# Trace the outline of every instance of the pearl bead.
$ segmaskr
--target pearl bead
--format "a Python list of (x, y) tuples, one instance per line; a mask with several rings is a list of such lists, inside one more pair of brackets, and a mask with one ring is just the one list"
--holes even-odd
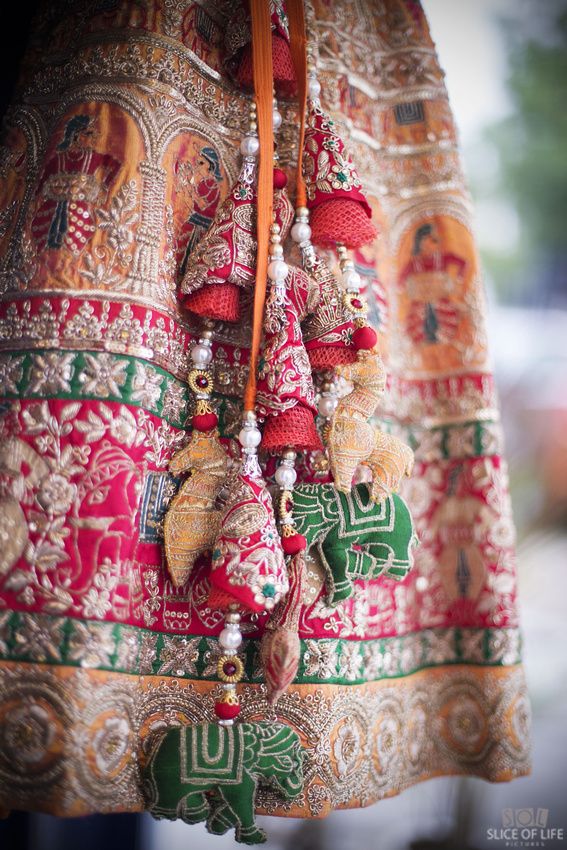
[(270, 253), (271, 257), (278, 258), (283, 256), (283, 247), (279, 244), (275, 243), (270, 246)]
[(352, 269), (348, 269), (341, 275), (341, 282), (343, 287), (347, 290), (358, 290), (361, 285), (361, 277), (359, 273)]
[(274, 108), (272, 118), (273, 126), (273, 130), (276, 131), (281, 127), (282, 121), (282, 116), (280, 112)]
[(291, 236), (293, 240), (297, 243), (301, 243), (309, 240), (311, 236), (311, 227), (307, 223), (301, 222), (296, 222), (291, 229)]
[(213, 354), (209, 345), (197, 344), (191, 350), (191, 359), (196, 366), (206, 366), (211, 362)]
[(246, 449), (253, 449), (258, 447), (261, 441), (261, 433), (258, 428), (253, 427), (251, 428), (242, 428), (239, 434), (239, 441), (242, 447)]
[(242, 139), (240, 146), (240, 151), (243, 156), (257, 156), (259, 151), (260, 145), (258, 138), (254, 136), (247, 136)]
[(274, 476), (277, 484), (282, 488), (286, 490), (291, 490), (293, 487), (297, 479), (297, 473), (295, 469), (282, 464), (277, 469)]
[(334, 412), (337, 406), (338, 401), (335, 396), (327, 395), (323, 395), (319, 400), (317, 405), (319, 413), (325, 418), (329, 418)]
[(315, 99), (319, 97), (321, 90), (321, 86), (319, 82), (316, 78), (311, 78), (308, 82), (308, 96), (313, 99)]
[(242, 636), (238, 627), (232, 626), (226, 626), (221, 632), (219, 636), (219, 643), (223, 649), (228, 650), (236, 651), (242, 642)]
[(288, 264), (281, 260), (277, 259), (269, 263), (267, 273), (271, 281), (282, 281), (287, 277), (289, 270)]
[(296, 218), (301, 220), (305, 220), (307, 221), (309, 217), (309, 209), (306, 207), (301, 206), (296, 208)]

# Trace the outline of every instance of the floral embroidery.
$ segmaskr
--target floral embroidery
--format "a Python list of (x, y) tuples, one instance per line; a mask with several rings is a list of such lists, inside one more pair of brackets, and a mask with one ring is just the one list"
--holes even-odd
[(22, 365), (24, 361), (24, 356), (21, 356), (13, 358), (8, 355), (0, 355), (0, 393), (17, 393), (18, 389), (17, 385), (21, 381), (23, 374), (23, 370)]
[(164, 378), (160, 373), (146, 366), (139, 362), (136, 362), (136, 368), (134, 377), (132, 381), (132, 399), (147, 407), (152, 407), (157, 404), (160, 397)]
[(120, 395), (120, 389), (126, 382), (127, 377), (126, 370), (128, 365), (127, 361), (118, 359), (110, 354), (100, 354), (96, 357), (86, 352), (85, 356), (86, 366), (82, 377), (82, 393), (91, 394), (105, 398), (111, 395)]
[(60, 392), (71, 392), (70, 382), (72, 377), (74, 354), (63, 354), (59, 352), (46, 352), (42, 354), (34, 354), (32, 359), (30, 393), (43, 392), (53, 394)]

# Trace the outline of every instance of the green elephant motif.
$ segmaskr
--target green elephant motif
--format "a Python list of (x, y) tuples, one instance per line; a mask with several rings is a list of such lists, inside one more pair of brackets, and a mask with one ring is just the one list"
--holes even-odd
[(228, 727), (217, 723), (203, 723), (171, 728), (160, 739), (144, 769), (144, 784), (147, 806), (155, 818), (180, 819), (190, 824), (206, 821), (208, 832), (222, 835), (234, 826), (236, 841), (247, 844), (263, 843), (266, 839), (265, 832), (255, 824), (254, 803), (258, 783), (263, 782), (276, 788), (289, 800), (300, 794), (303, 786), (303, 754), (298, 734), (288, 726), (278, 723), (255, 723), (241, 722)]
[(341, 493), (331, 484), (301, 484), (294, 489), (294, 515), (297, 531), (306, 537), (308, 548), (315, 547), (325, 572), (328, 604), (335, 605), (353, 594), (355, 579), (369, 579), (384, 576), (399, 580), (405, 578), (413, 563), (413, 546), (418, 542), (410, 511), (402, 498), (393, 493), (378, 504), (371, 500), (369, 487), (365, 484), (358, 484), (348, 493)]

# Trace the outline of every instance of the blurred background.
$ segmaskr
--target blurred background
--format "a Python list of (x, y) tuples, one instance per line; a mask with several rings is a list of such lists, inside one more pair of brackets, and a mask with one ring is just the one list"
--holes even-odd
[[(488, 829), (501, 827), (503, 808), (547, 809), (549, 827), (563, 828), (566, 837), (537, 845), (553, 849), (567, 847), (567, 800), (563, 771), (567, 760), (567, 520), (567, 240), (564, 234), (567, 217), (567, 1), (554, 0), (422, 0), (437, 46), (460, 133), (464, 162), (476, 208), (476, 232), (483, 260), (489, 305), (489, 327), (494, 366), (500, 395), (518, 536), (518, 566), (525, 659), (533, 711), (533, 775), (508, 784), (491, 785), (475, 779), (437, 778), (363, 811), (336, 812), (323, 822), (260, 818), (269, 833), (268, 850), (467, 850), (503, 847), (505, 842), (491, 840)], [(0, 846), (10, 850), (65, 850), (69, 847), (130, 850), (223, 850), (237, 846), (231, 836), (210, 837), (203, 827), (153, 821), (149, 816), (106, 816), (103, 831), (99, 819), (88, 818), (74, 824), (72, 845), (68, 843), (70, 824), (49, 817), (17, 815), (0, 827)], [(6, 89), (10, 92), (15, 57), (4, 55)]]

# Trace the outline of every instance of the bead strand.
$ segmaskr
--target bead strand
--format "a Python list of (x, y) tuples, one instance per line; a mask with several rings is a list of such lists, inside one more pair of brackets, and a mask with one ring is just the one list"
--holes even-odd
[(293, 489), (298, 476), (295, 467), (295, 461), (298, 454), (290, 448), (283, 452), (281, 462), (276, 471), (274, 477), (280, 491), (278, 506), (278, 512), (283, 551), (287, 555), (292, 556), (305, 549), (307, 544), (305, 537), (297, 532), (293, 515), (294, 502), (293, 497)]
[(212, 343), (213, 329), (213, 321), (208, 321), (198, 340), (192, 348), (190, 354), (193, 366), (188, 375), (188, 384), (193, 391), (196, 399), (195, 412), (191, 420), (193, 428), (202, 432), (213, 430), (218, 425), (218, 418), (211, 404), (211, 398), (214, 386), (213, 377), (211, 366), (213, 358)]
[(237, 604), (233, 604), (225, 616), (224, 626), (219, 636), (219, 646), (221, 654), (217, 662), (217, 674), (222, 683), (222, 694), (215, 704), (214, 709), (220, 725), (228, 726), (233, 724), (241, 709), (239, 700), (236, 690), (236, 685), (244, 676), (244, 666), (237, 653), (242, 643), (242, 635), (240, 627), (240, 615), (237, 610)]
[(343, 289), (343, 302), (345, 307), (353, 316), (355, 327), (352, 337), (353, 346), (358, 350), (369, 350), (374, 348), (377, 342), (377, 333), (367, 322), (368, 307), (365, 299), (361, 292), (361, 277), (355, 269), (354, 264), (344, 245), (338, 245), (337, 250), (341, 272), (340, 282)]

